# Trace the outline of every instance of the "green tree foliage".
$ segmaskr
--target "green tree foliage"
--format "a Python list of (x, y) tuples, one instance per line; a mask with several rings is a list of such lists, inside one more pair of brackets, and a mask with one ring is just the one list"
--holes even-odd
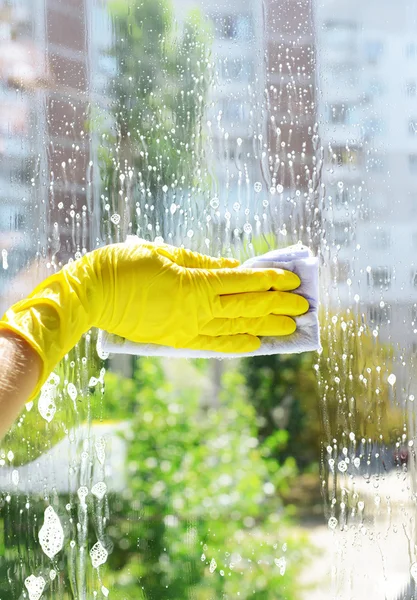
[(368, 439), (385, 444), (393, 444), (402, 434), (404, 422), (403, 408), (398, 403), (393, 389), (387, 381), (394, 368), (392, 347), (382, 344), (374, 336), (372, 330), (349, 310), (347, 314), (328, 316), (322, 329), (323, 354), (315, 361), (318, 377), (317, 396), (322, 403), (322, 410), (324, 437), (326, 442), (336, 439), (345, 445), (352, 434), (357, 442), (363, 439)]
[[(267, 440), (273, 456), (279, 459), (285, 457), (292, 456), (296, 459), (298, 466), (302, 468), (319, 459), (320, 429), (319, 400), (317, 386), (313, 369), (313, 356), (309, 353), (302, 354), (261, 356), (244, 359), (241, 366), (249, 391), (249, 397), (259, 417), (259, 430), (262, 441)], [(277, 439), (278, 432), (282, 435)]]
[[(158, 599), (181, 600), (192, 597), (196, 600), (222, 599), (296, 600), (298, 592), (297, 575), (308, 551), (305, 540), (293, 532), (280, 499), (294, 473), (295, 466), (292, 458), (280, 463), (272, 459), (269, 446), (259, 443), (255, 410), (248, 400), (242, 375), (235, 369), (228, 371), (222, 378), (220, 393), (215, 406), (202, 405), (200, 393), (194, 379), (201, 377), (201, 368), (188, 370), (189, 383), (167, 379), (160, 360), (140, 359), (130, 380), (111, 373), (107, 374), (105, 398), (112, 407), (112, 416), (131, 423), (126, 437), (127, 462), (119, 467), (126, 470), (127, 489), (120, 495), (109, 494), (105, 502), (107, 518), (104, 530), (100, 535), (90, 493), (87, 499), (89, 522), (87, 551), (99, 538), (109, 551), (108, 562), (99, 570), (102, 581), (116, 600)], [(78, 595), (69, 575), (74, 568), (69, 542), (77, 538), (78, 506), (76, 499), (54, 495), (49, 498), (31, 498), (27, 509), (27, 496), (0, 497), (0, 597), (15, 600), (20, 596), (29, 570), (48, 579), (51, 565), (39, 547), (38, 536), (45, 507), (51, 502), (60, 516), (65, 534), (65, 545), (54, 566), (59, 572), (54, 589), (63, 600), (68, 600)], [(97, 588), (97, 577), (88, 559), (85, 574), (88, 593)], [(102, 409), (92, 403), (93, 417)], [(52, 597), (52, 588), (48, 587), (44, 597)]]
[[(276, 458), (294, 456), (301, 469), (320, 460), (321, 448), (336, 439), (343, 447), (352, 433), (356, 440), (370, 439), (377, 443), (393, 444), (402, 433), (403, 418), (402, 411), (395, 403), (387, 379), (393, 368), (391, 348), (379, 344), (365, 326), (351, 314), (343, 315), (323, 318), (322, 337), (323, 352), (319, 356), (315, 353), (253, 357), (242, 361), (242, 368), (249, 390), (249, 397), (260, 418), (260, 429), (261, 441), (270, 438)], [(281, 430), (287, 432), (287, 444), (273, 444), (275, 432)]]
[[(294, 472), (294, 461), (289, 459), (281, 464), (270, 458), (269, 447), (259, 444), (255, 410), (247, 400), (243, 377), (235, 370), (224, 374), (219, 406), (203, 409), (197, 391), (189, 386), (177, 388), (167, 381), (159, 362), (142, 358), (132, 380), (134, 387), (128, 391), (137, 403), (131, 418), (128, 457), (129, 484), (123, 497), (112, 506), (112, 517), (109, 532), (115, 545), (110, 561), (112, 590), (116, 598), (152, 598), (176, 600), (192, 597), (198, 600), (213, 598), (240, 598), (281, 599), (296, 598), (296, 573), (301, 556), (299, 539), (284, 539), (285, 517), (279, 496)], [(109, 375), (106, 394), (119, 396), (123, 385), (117, 375)]]
[[(127, 0), (114, 0), (109, 6), (114, 28), (114, 41), (110, 53), (115, 62), (116, 75), (110, 85), (109, 92), (112, 102), (111, 114), (106, 116), (112, 127), (104, 137), (101, 155), (102, 176), (104, 187), (104, 204), (111, 206), (121, 215), (125, 213), (124, 195), (134, 193), (137, 203), (130, 218), (143, 237), (149, 236), (149, 225), (154, 235), (163, 235), (170, 216), (169, 209), (174, 201), (186, 197), (189, 192), (196, 194), (198, 186), (196, 176), (201, 180), (202, 142), (201, 120), (205, 106), (206, 89), (210, 81), (209, 54), (210, 38), (209, 29), (198, 11), (191, 11), (181, 27), (174, 21), (170, 2), (166, 0), (146, 0), (142, 2)], [(154, 207), (152, 211), (147, 211), (148, 204)], [(125, 192), (120, 196), (119, 191), (124, 188)]]

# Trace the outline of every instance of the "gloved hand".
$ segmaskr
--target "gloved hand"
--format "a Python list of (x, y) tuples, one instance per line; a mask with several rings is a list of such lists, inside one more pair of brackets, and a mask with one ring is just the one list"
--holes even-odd
[(42, 374), (32, 397), (37, 393), (57, 363), (76, 343), (84, 332), (94, 326), (136, 342), (161, 344), (176, 347), (227, 352), (251, 352), (260, 346), (259, 336), (287, 335), (295, 331), (295, 321), (289, 317), (300, 315), (308, 310), (308, 303), (303, 297), (287, 292), (296, 289), (300, 283), (298, 276), (290, 272), (272, 269), (236, 269), (238, 261), (212, 258), (180, 248), (141, 241), (136, 244), (115, 244), (100, 248), (65, 266), (42, 283), (25, 299), (11, 307), (0, 322), (0, 329), (10, 329), (22, 336), (38, 353), (43, 363)]

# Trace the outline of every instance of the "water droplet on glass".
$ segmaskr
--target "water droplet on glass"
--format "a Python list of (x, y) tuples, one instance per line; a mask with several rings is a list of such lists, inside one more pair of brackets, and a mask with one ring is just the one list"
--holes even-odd
[(238, 146), (241, 146), (243, 141), (242, 138), (238, 137), (236, 141)]
[(107, 489), (107, 485), (103, 482), (98, 482), (93, 486), (91, 490), (92, 494), (100, 500), (103, 499), (106, 493)]
[(86, 486), (82, 486), (77, 490), (77, 494), (80, 500), (81, 504), (84, 504), (85, 502), (85, 498), (87, 497), (88, 493), (88, 489)]
[(336, 517), (330, 517), (328, 521), (328, 527), (333, 530), (337, 527), (338, 521)]
[(115, 214), (111, 215), (110, 219), (115, 225), (119, 224), (120, 220), (120, 215), (117, 213), (113, 213)]
[(47, 382), (42, 386), (40, 395), (38, 403), (38, 409), (40, 414), (47, 422), (51, 422), (56, 412), (55, 397), (56, 399), (57, 390), (56, 385)]
[(252, 232), (252, 228), (251, 224), (247, 223), (245, 223), (243, 227), (243, 229), (246, 234), (250, 234)]
[(2, 252), (2, 263), (3, 269), (7, 270), (8, 268), (8, 253), (6, 249), (3, 249)]
[(394, 386), (396, 382), (396, 375), (392, 373), (387, 378), (388, 383), (392, 386)]
[(177, 205), (174, 203), (172, 203), (170, 208), (170, 212), (173, 216), (177, 210)]
[(280, 559), (275, 558), (274, 561), (277, 567), (279, 568), (280, 574), (282, 577), (285, 573), (286, 569), (286, 559), (283, 555), (283, 557), (278, 558)]
[(210, 573), (212, 573), (216, 570), (217, 566), (217, 564), (214, 558), (213, 558), (210, 563), (209, 569)]
[(194, 231), (192, 230), (188, 230), (187, 232), (187, 236), (188, 238), (192, 238), (194, 235)]
[(262, 183), (260, 182), (255, 182), (254, 185), (254, 191), (257, 193), (261, 192), (262, 188)]
[(67, 387), (67, 392), (70, 398), (74, 401), (76, 400), (78, 394), (77, 389), (73, 383), (69, 383)]
[(19, 482), (19, 473), (17, 470), (13, 470), (12, 473), (11, 477), (13, 485), (17, 486)]
[(95, 443), (95, 447), (97, 459), (99, 460), (100, 464), (104, 464), (105, 458), (105, 441), (103, 438), (99, 438)]
[(45, 579), (41, 576), (37, 577), (33, 574), (26, 578), (24, 583), (29, 595), (29, 600), (39, 600), (41, 597), (46, 584)]
[(278, 193), (282, 193), (284, 188), (283, 187), (281, 184), (279, 184), (276, 186), (277, 192)]
[(100, 369), (99, 380), (102, 383), (104, 383), (104, 379), (105, 373), (106, 371), (104, 367)]
[(165, 185), (162, 187), (162, 191), (165, 193), (167, 193), (168, 189), (169, 189), (167, 185)]
[(39, 532), (39, 541), (44, 553), (51, 559), (62, 549), (64, 540), (64, 532), (59, 518), (52, 506), (48, 506), (45, 510), (44, 517), (44, 523)]
[(100, 359), (105, 360), (109, 357), (109, 352), (104, 351), (103, 346), (103, 340), (102, 335), (99, 334), (97, 341), (96, 347), (97, 355), (98, 355)]
[(338, 463), (338, 470), (343, 473), (346, 472), (347, 468), (347, 464), (346, 461), (343, 460)]
[(210, 205), (213, 209), (217, 209), (219, 206), (219, 199), (216, 197), (215, 197), (210, 200)]
[(93, 567), (96, 568), (103, 564), (107, 561), (108, 554), (107, 550), (103, 546), (99, 540), (90, 550), (90, 556), (92, 563)]

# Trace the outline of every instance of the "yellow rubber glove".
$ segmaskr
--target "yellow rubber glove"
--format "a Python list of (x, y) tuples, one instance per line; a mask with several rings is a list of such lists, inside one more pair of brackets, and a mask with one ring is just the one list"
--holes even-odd
[(10, 329), (22, 336), (36, 351), (42, 359), (43, 369), (34, 397), (55, 366), (87, 330), (94, 326), (136, 342), (163, 344), (168, 346), (225, 352), (252, 352), (260, 346), (259, 335), (287, 335), (295, 331), (295, 321), (289, 317), (302, 314), (308, 310), (308, 303), (303, 297), (287, 292), (300, 286), (300, 279), (291, 272), (272, 269), (236, 269), (238, 261), (207, 257), (184, 249), (142, 241), (137, 244), (115, 244), (98, 249), (67, 265), (44, 281), (25, 299), (11, 307), (0, 322), (0, 329)]

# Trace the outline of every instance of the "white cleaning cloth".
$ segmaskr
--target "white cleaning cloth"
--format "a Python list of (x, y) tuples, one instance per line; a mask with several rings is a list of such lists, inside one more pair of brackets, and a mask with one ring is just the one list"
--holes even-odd
[(294, 272), (300, 277), (301, 284), (296, 293), (302, 295), (308, 300), (310, 307), (306, 314), (295, 318), (297, 328), (295, 332), (289, 336), (267, 337), (261, 337), (261, 345), (259, 349), (250, 353), (236, 353), (236, 354), (175, 348), (154, 344), (136, 343), (106, 332), (100, 332), (98, 344), (99, 352), (137, 355), (191, 358), (229, 358), (286, 353), (298, 353), (317, 350), (321, 350), (318, 317), (319, 293), (318, 270), (318, 261), (307, 247), (298, 244), (287, 248), (272, 251), (261, 256), (250, 259), (243, 264), (241, 268), (279, 268)]

